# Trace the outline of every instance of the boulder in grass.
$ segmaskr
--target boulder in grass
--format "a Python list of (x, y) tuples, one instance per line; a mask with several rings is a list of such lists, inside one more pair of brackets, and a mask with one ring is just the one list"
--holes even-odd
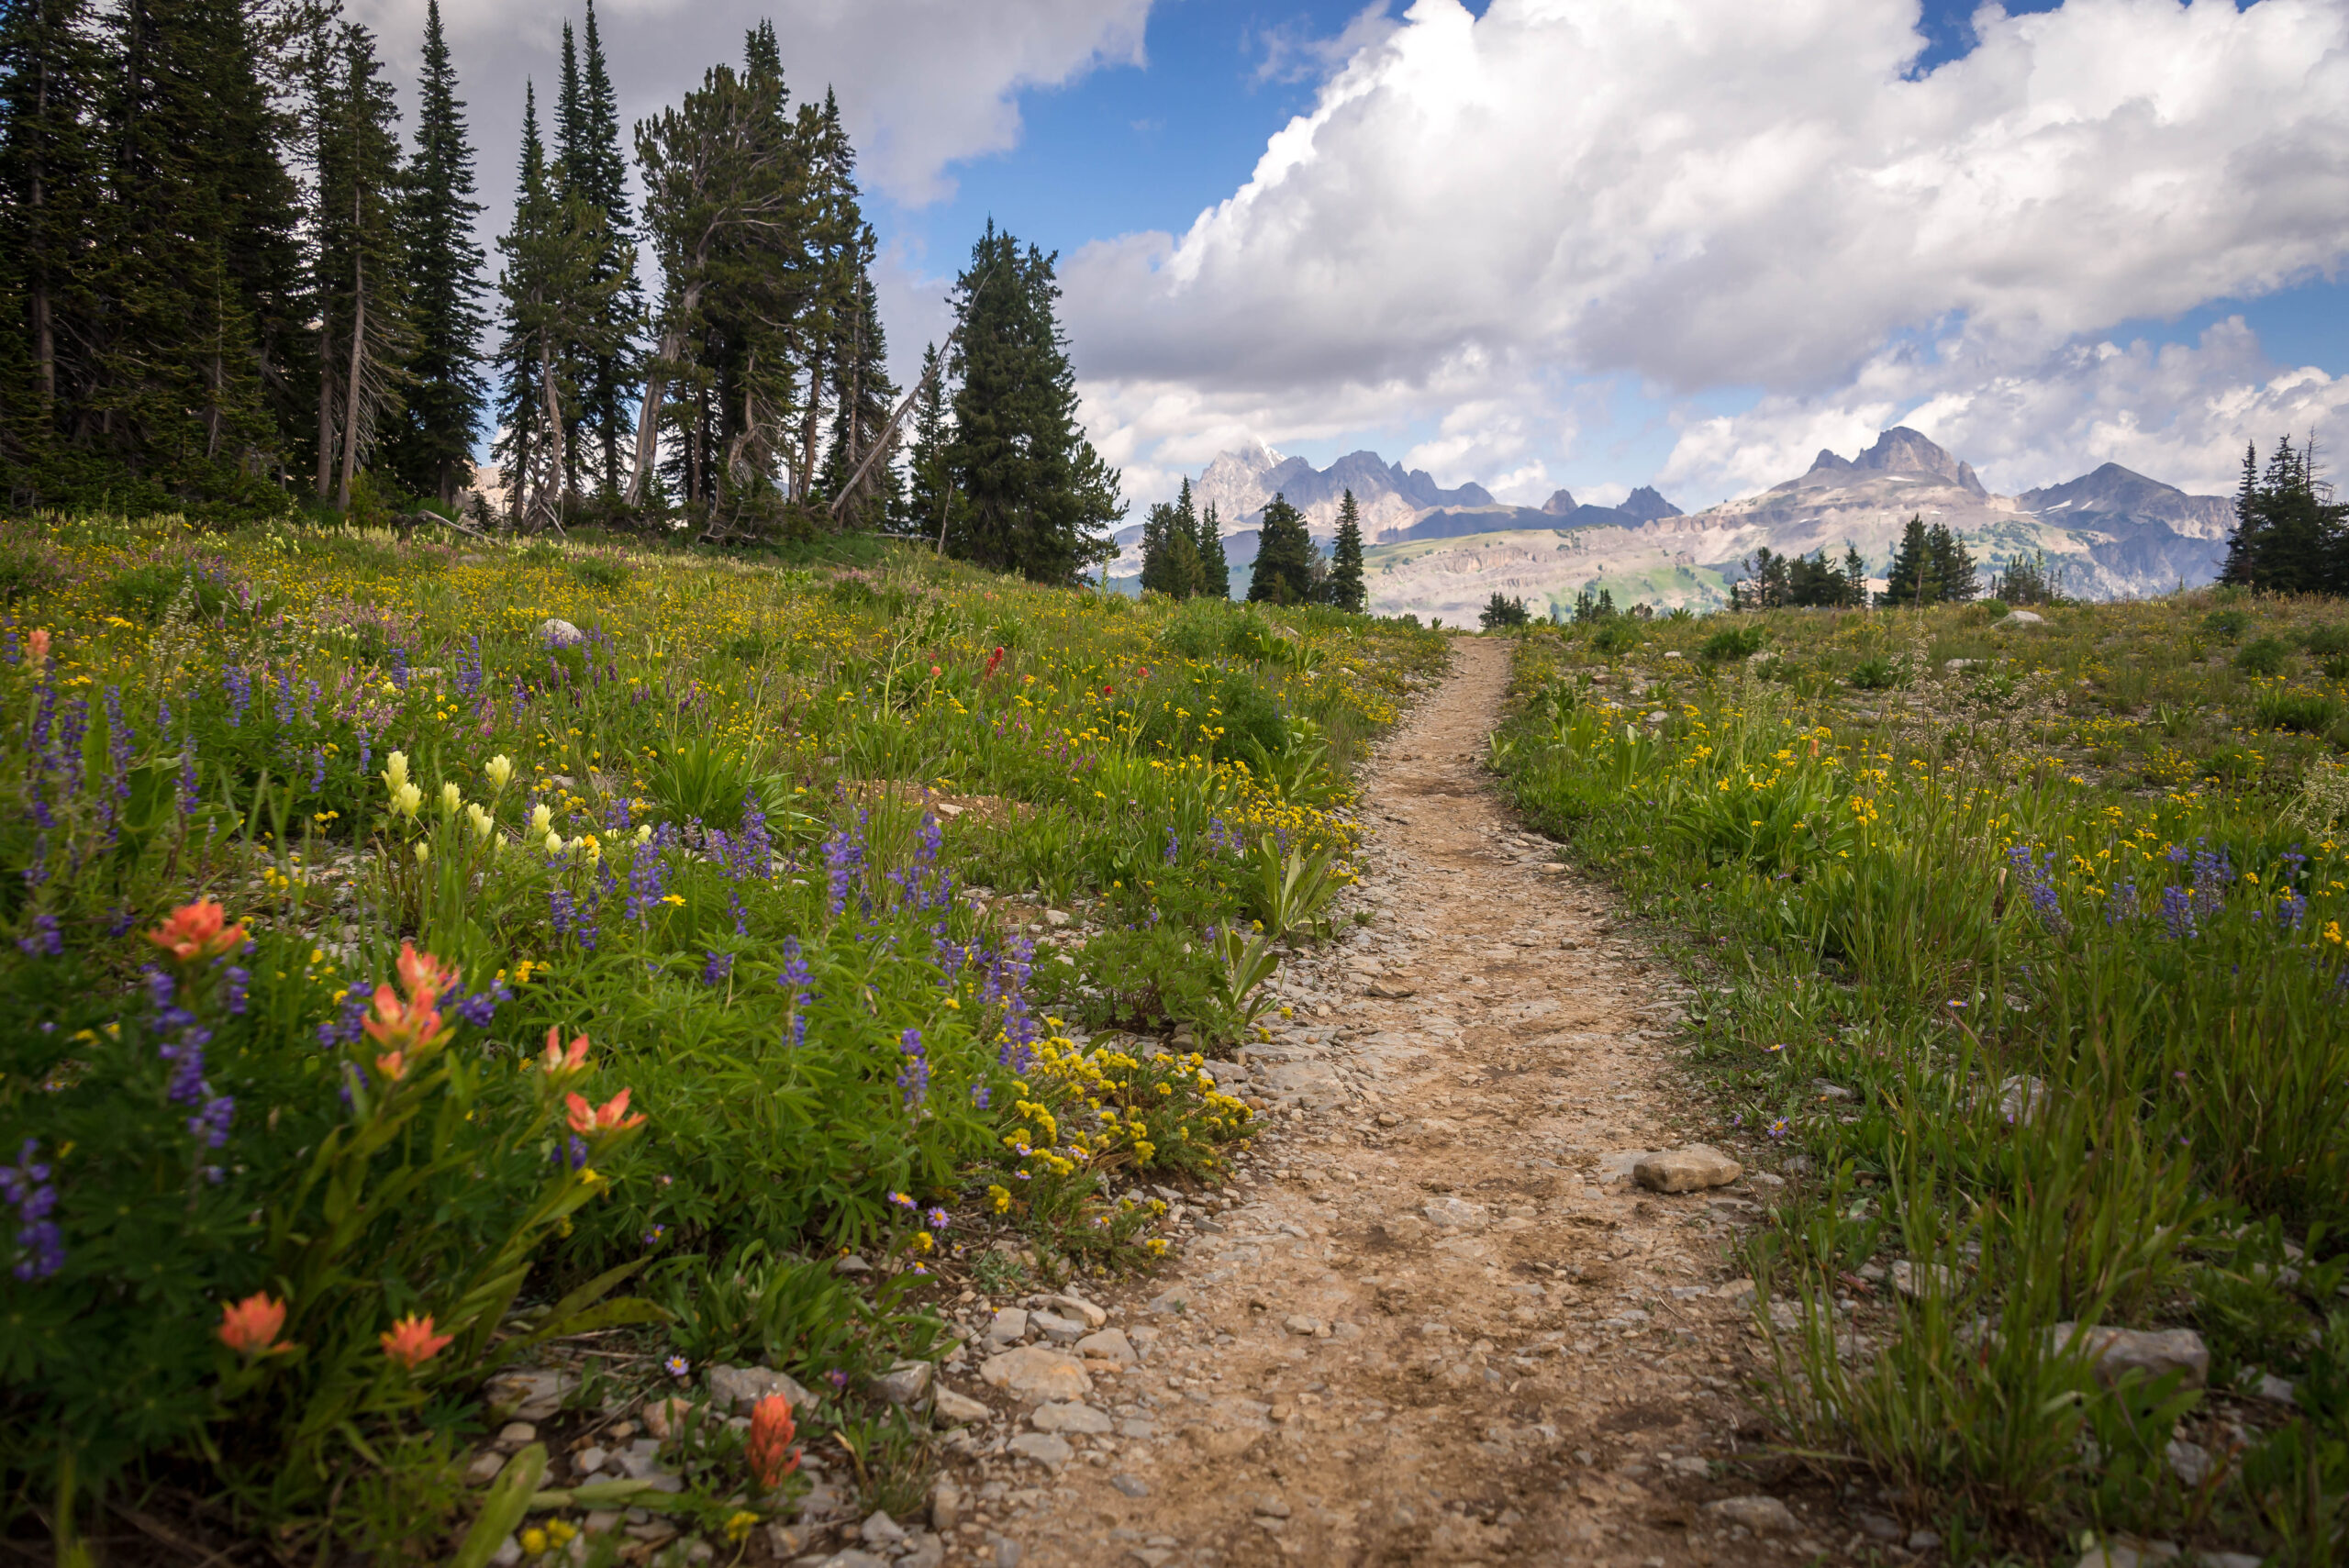
[(2135, 1370), (2155, 1378), (2176, 1371), (2183, 1373), (2183, 1387), (2203, 1387), (2207, 1382), (2210, 1356), (2201, 1337), (2192, 1329), (2141, 1330), (2106, 1326), (2060, 1323), (2048, 1332), (2058, 1349), (2076, 1340), (2084, 1346), (2098, 1381), (2109, 1386), (2118, 1383), (2124, 1374)]
[(1648, 1154), (1636, 1163), (1631, 1173), (1640, 1185), (1654, 1192), (1673, 1194), (1702, 1190), (1726, 1185), (1737, 1180), (1743, 1171), (1739, 1162), (1708, 1145), (1693, 1144), (1680, 1149)]
[(549, 617), (540, 623), (537, 630), (540, 637), (548, 646), (555, 648), (572, 647), (584, 640), (584, 633), (573, 624), (559, 617)]

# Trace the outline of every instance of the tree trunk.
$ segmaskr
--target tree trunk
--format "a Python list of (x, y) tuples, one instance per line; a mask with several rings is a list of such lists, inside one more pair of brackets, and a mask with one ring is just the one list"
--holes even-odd
[(363, 258), (354, 253), (354, 309), (351, 335), (351, 363), (342, 436), (343, 453), (339, 491), (339, 507), (348, 514), (351, 506), (358, 442), (360, 400), (364, 357), (365, 306)]
[[(657, 357), (646, 367), (644, 394), (640, 406), (634, 459), (624, 501), (632, 507), (642, 499), (656, 446), (658, 414), (664, 387), (663, 365), (676, 362), (685, 350), (685, 325), (697, 309), (704, 284), (697, 280), (685, 287), (674, 324), (662, 335)], [(707, 242), (694, 259), (694, 270), (697, 274), (706, 263)]]
[(540, 506), (547, 507), (550, 491), (555, 499), (549, 512), (549, 522), (560, 531), (560, 511), (566, 486), (566, 442), (552, 370), (551, 332), (541, 328), (540, 359), (541, 399), (549, 424), (545, 449), (549, 464), (547, 482), (540, 486)]
[(316, 495), (322, 503), (328, 498), (331, 483), (334, 439), (334, 427), (332, 416), (333, 384), (332, 350), (333, 339), (330, 304), (322, 301), (320, 314), (320, 376), (318, 398), (318, 421)]

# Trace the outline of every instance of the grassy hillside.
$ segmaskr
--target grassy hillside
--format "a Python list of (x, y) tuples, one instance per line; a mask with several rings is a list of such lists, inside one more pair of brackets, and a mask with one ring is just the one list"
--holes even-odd
[[(1715, 1137), (1791, 1180), (1751, 1257), (1779, 1372), (1768, 1390), (1781, 1438), (1854, 1498), (1932, 1520), (1954, 1559), (2076, 1555), (2084, 1532), (2140, 1534), (2210, 1549), (2256, 1542), (2281, 1562), (2336, 1562), (2349, 1471), (2349, 607), (2198, 593), (2155, 602), (2054, 609), (2035, 627), (1977, 606), (1917, 613), (1812, 612), (1534, 630), (1519, 643), (1514, 716), (1492, 759), (1528, 811), (1673, 932), (1712, 990), (1698, 1054), (1725, 1107)], [(2194, 1341), (2073, 1337), (2072, 1324), (2192, 1332)]]
[[(920, 1493), (922, 1441), (874, 1380), (936, 1338), (929, 1294), (977, 1274), (995, 1286), (1149, 1263), (1164, 1205), (1134, 1188), (1217, 1168), (1251, 1113), (1215, 1087), (1209, 1058), (1249, 1034), (1285, 947), (1308, 939), (1354, 840), (1347, 768), (1442, 646), (1433, 635), (1325, 611), (1281, 615), (1031, 589), (878, 548), (855, 567), (575, 545), (402, 540), (385, 532), (49, 521), (0, 524), (0, 1191), (13, 1215), (0, 1299), (0, 1473), (11, 1534), (53, 1533), (62, 1561), (109, 1498), (216, 1545), (266, 1531), (289, 1551), (359, 1545), (438, 1562), (478, 1516), (484, 1555), (534, 1506), (540, 1547), (616, 1496), (727, 1542), (791, 1507), (776, 1431), (722, 1425), (698, 1377), (706, 1363), (765, 1360), (816, 1392), (798, 1427), (851, 1452), (868, 1505), (900, 1508)], [(673, 1391), (690, 1431), (662, 1462), (675, 1489), (594, 1481), (527, 1447), (486, 1502), (469, 1489), (486, 1378), (518, 1365), (560, 1369), (558, 1432)]]

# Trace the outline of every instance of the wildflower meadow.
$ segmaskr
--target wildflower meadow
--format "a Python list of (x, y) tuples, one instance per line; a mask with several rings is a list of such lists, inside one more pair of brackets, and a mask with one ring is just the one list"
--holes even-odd
[[(1348, 770), (1442, 645), (1434, 633), (1326, 609), (1258, 611), (1034, 588), (879, 545), (845, 565), (584, 542), (514, 544), (281, 524), (216, 534), (180, 522), (93, 519), (0, 524), (0, 1480), (14, 1539), (36, 1531), (69, 1563), (128, 1529), (218, 1544), (266, 1537), (282, 1554), (473, 1563), (566, 1549), (583, 1512), (618, 1500), (731, 1548), (788, 1508), (807, 1442), (837, 1440), (873, 1501), (919, 1494), (924, 1437), (877, 1389), (889, 1369), (938, 1345), (935, 1293), (977, 1270), (1049, 1284), (1148, 1263), (1165, 1245), (1150, 1184), (1211, 1171), (1249, 1137), (1251, 1108), (1217, 1087), (1216, 1062), (1271, 1006), (1281, 956), (1314, 937), (1355, 841)], [(559, 1480), (544, 1442), (470, 1476), (519, 1378), (592, 1412), (674, 1395), (673, 1458), (661, 1481)], [(708, 1396), (702, 1368), (762, 1360), (805, 1395), (739, 1413)]]
[(1952, 1560), (2045, 1559), (2102, 1540), (2160, 1539), (2210, 1550), (2255, 1540), (2276, 1562), (2338, 1562), (2349, 1479), (2349, 627), (2337, 602), (2213, 591), (2013, 617), (1998, 603), (1914, 611), (1794, 611), (1724, 619), (1609, 617), (1520, 634), (1513, 710), (1491, 759), (1529, 813), (1674, 935), (1703, 989), (1698, 1060), (1720, 1096), (1718, 1137), (1788, 1178), (1751, 1258), (1776, 1372), (1766, 1391), (1782, 1441), (1851, 1498), (1930, 1518)]

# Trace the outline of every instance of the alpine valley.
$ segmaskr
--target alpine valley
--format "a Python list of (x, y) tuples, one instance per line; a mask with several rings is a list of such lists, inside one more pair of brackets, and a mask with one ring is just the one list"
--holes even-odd
[[(1445, 490), (1426, 474), (1357, 450), (1322, 470), (1260, 445), (1218, 456), (1193, 484), (1196, 503), (1218, 507), (1236, 597), (1244, 595), (1262, 509), (1278, 493), (1300, 509), (1326, 548), (1343, 492), (1353, 490), (1363, 518), (1372, 611), (1469, 624), (1495, 592), (1523, 599), (1534, 616), (1567, 612), (1579, 594), (1609, 591), (1619, 606), (1717, 608), (1756, 550), (1840, 558), (1852, 546), (1880, 574), (1910, 516), (1949, 525), (1964, 536), (1985, 577), (2009, 561), (2044, 552), (2065, 594), (2088, 599), (2131, 598), (2214, 580), (2234, 516), (2229, 498), (2192, 495), (2112, 463), (2062, 484), (2006, 496), (1989, 494), (1971, 467), (1918, 431), (1899, 426), (1852, 460), (1822, 450), (1808, 472), (1759, 493), (1687, 515), (1645, 486), (1614, 507), (1581, 505), (1562, 489), (1539, 507), (1503, 505), (1475, 483)], [(1130, 588), (1139, 567), (1139, 526), (1119, 531), (1126, 552), (1111, 568), (1113, 584)]]

